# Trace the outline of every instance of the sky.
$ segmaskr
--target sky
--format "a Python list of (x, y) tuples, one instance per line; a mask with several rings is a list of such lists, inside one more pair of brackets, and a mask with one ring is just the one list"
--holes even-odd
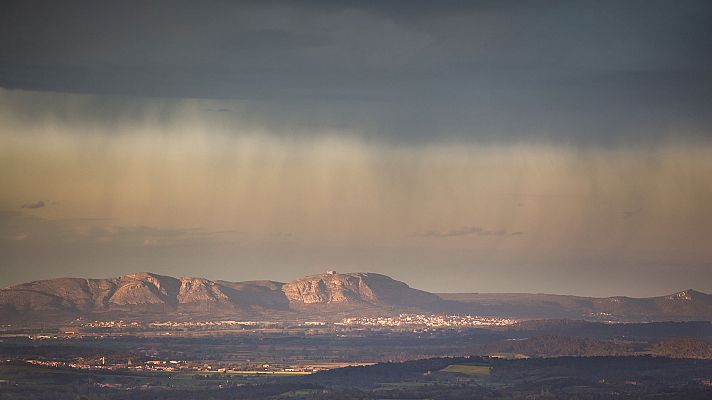
[(235, 281), (261, 279), (284, 281), (327, 270), (379, 272), (432, 292), (538, 292), (603, 296), (655, 296), (692, 288), (712, 293), (712, 24), (712, 3), (705, 1), (497, 1), (338, 1), (4, 2), (0, 14), (0, 286), (64, 276), (106, 277), (141, 271)]

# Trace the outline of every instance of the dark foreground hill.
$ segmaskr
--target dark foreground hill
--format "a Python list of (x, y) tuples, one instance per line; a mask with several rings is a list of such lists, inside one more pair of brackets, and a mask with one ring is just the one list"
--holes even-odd
[(522, 319), (551, 318), (640, 321), (683, 320), (712, 320), (712, 295), (690, 290), (662, 297), (642, 298), (617, 297), (599, 298), (535, 294), (434, 294), (412, 288), (406, 284), (384, 275), (372, 273), (352, 273), (340, 274), (332, 272), (300, 278), (288, 283), (269, 281), (230, 282), (209, 280), (202, 278), (177, 278), (149, 273), (139, 273), (104, 279), (62, 278), (24, 283), (0, 290), (0, 322), (27, 321), (63, 321), (80, 317), (89, 319), (110, 318), (132, 318), (148, 320), (177, 319), (207, 319), (223, 318), (249, 320), (302, 320), (306, 319), (337, 320), (348, 316), (387, 315), (410, 312), (490, 315), (514, 317)]
[(0, 364), (0, 399), (109, 399), (113, 400), (136, 399), (248, 399), (252, 400), (279, 399), (306, 400), (427, 399), (461, 400), (482, 399), (586, 399), (590, 400), (633, 399), (672, 399), (699, 400), (712, 398), (712, 383), (709, 377), (712, 360), (671, 359), (662, 357), (567, 357), (511, 360), (482, 357), (454, 357), (425, 359), (396, 363), (382, 363), (369, 366), (339, 368), (299, 377), (265, 374), (246, 377), (238, 374), (198, 374), (183, 372), (164, 373), (116, 371), (98, 371), (41, 367), (18, 363)]

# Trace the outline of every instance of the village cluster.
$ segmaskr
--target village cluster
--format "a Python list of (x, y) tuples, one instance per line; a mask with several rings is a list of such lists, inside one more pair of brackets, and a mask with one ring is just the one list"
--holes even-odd
[(484, 326), (506, 326), (516, 324), (517, 320), (506, 318), (474, 316), (468, 315), (447, 315), (425, 314), (401, 314), (396, 317), (365, 317), (345, 318), (336, 325), (353, 326), (396, 327), (418, 327), (441, 328), (468, 328)]

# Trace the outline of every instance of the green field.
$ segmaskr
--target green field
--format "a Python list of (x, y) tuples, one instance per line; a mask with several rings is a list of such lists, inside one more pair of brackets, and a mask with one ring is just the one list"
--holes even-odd
[(476, 376), (489, 376), (491, 367), (484, 365), (462, 364), (452, 364), (441, 370), (443, 372), (453, 373), (457, 373)]

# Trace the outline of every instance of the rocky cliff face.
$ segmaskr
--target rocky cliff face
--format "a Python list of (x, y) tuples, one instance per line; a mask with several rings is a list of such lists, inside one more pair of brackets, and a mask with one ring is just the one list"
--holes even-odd
[(183, 304), (209, 302), (219, 302), (228, 303), (230, 302), (230, 298), (225, 292), (223, 287), (215, 282), (200, 278), (180, 278), (180, 287), (176, 299), (179, 304)]
[(344, 274), (327, 273), (300, 278), (284, 285), (283, 290), (290, 303), (310, 305), (315, 304), (356, 304), (365, 303), (374, 305), (391, 306), (419, 307), (437, 303), (442, 300), (437, 296), (420, 290), (411, 288), (405, 283), (394, 280), (388, 276), (372, 273), (350, 273)]
[(227, 310), (236, 308), (229, 294), (235, 290), (215, 282), (200, 278), (176, 278), (147, 273), (139, 273), (105, 279), (92, 279), (64, 278), (26, 283), (0, 290), (0, 310), (4, 311), (4, 316), (10, 313), (19, 314), (37, 312), (67, 313), (81, 315), (88, 313), (113, 311), (129, 309), (140, 313), (142, 309), (179, 312), (185, 309), (203, 304), (213, 304)]
[(375, 302), (376, 298), (373, 292), (363, 279), (366, 274), (322, 274), (301, 278), (284, 285), (283, 290), (290, 303), (314, 304), (325, 303), (342, 303), (365, 302)]

